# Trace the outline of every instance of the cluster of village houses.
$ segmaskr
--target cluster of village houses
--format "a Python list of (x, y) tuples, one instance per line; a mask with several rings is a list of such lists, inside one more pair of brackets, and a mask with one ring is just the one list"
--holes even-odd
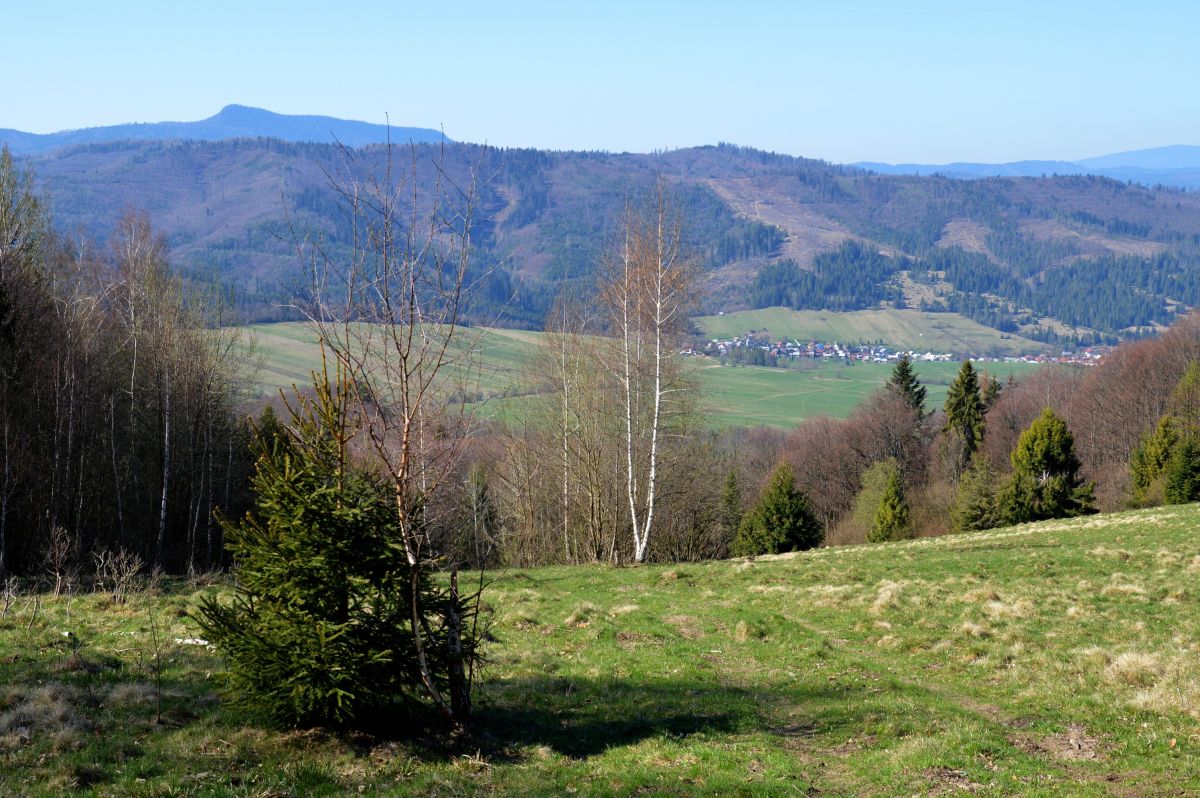
[[(950, 362), (962, 360), (966, 355), (959, 353), (905, 350), (882, 345), (852, 344), (814, 340), (805, 342), (795, 339), (776, 339), (754, 330), (742, 335), (727, 339), (713, 339), (685, 350), (684, 355), (698, 356), (729, 357), (736, 348), (757, 349), (778, 360), (820, 359), (884, 363), (897, 361), (906, 353), (914, 362)], [(1113, 347), (1093, 346), (1074, 351), (1065, 350), (1056, 354), (1047, 352), (998, 357), (969, 355), (970, 359), (981, 362), (1015, 362), (1095, 365)]]

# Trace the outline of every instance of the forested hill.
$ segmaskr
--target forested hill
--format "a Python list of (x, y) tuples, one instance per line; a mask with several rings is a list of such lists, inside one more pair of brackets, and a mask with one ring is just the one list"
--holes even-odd
[[(1168, 323), (1181, 309), (1200, 305), (1200, 195), (1175, 189), (1143, 187), (1094, 176), (957, 180), (936, 176), (879, 175), (853, 168), (724, 145), (650, 154), (485, 150), (472, 144), (403, 148), (398, 160), (421, 163), (420, 181), (431, 182), (439, 152), (450, 175), (461, 180), (474, 165), (484, 178), (475, 209), (477, 267), (500, 267), (483, 282), (482, 302), (513, 325), (537, 326), (561, 280), (577, 281), (585, 289), (618, 224), (625, 201), (662, 175), (670, 182), (687, 218), (690, 240), (706, 271), (706, 311), (775, 305), (842, 310), (894, 306), (956, 311), (986, 324), (1047, 340), (1123, 336)], [(48, 196), (57, 225), (102, 241), (126, 209), (145, 210), (167, 241), (177, 264), (196, 276), (215, 275), (236, 287), (244, 310), (259, 320), (279, 316), (278, 304), (301, 279), (293, 231), (319, 231), (333, 247), (346, 244), (350, 232), (328, 175), (379, 173), (387, 155), (380, 145), (356, 149), (347, 165), (335, 146), (242, 138), (220, 142), (131, 142), (85, 145), (22, 158)]]
[(274, 138), (282, 141), (338, 143), (354, 147), (391, 141), (427, 143), (449, 140), (440, 132), (429, 128), (398, 127), (313, 115), (289, 115), (241, 105), (228, 105), (210, 118), (189, 122), (136, 123), (75, 129), (45, 134), (36, 134), (0, 128), (0, 144), (5, 145), (15, 154), (40, 154), (64, 147), (120, 141), (154, 141), (177, 140), (216, 141), (243, 138)]

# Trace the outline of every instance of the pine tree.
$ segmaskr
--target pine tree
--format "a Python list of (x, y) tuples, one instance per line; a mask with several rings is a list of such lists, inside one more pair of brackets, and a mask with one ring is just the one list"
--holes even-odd
[(875, 522), (875, 517), (892, 477), (899, 472), (899, 466), (894, 457), (872, 463), (863, 473), (860, 479), (860, 489), (855, 497), (851, 512), (851, 517), (854, 523), (865, 535), (869, 535)]
[(951, 513), (952, 529), (957, 532), (991, 529), (1000, 526), (1003, 522), (997, 500), (997, 491), (995, 471), (986, 457), (980, 457), (964, 472), (958, 486), (955, 503)]
[(1200, 501), (1200, 442), (1194, 437), (1188, 437), (1177, 445), (1164, 471), (1165, 482), (1164, 489), (1164, 498), (1168, 504), (1179, 504)]
[(726, 540), (731, 541), (737, 533), (742, 520), (743, 511), (741, 489), (737, 476), (736, 469), (731, 468), (724, 485), (721, 496), (720, 521), (724, 531), (727, 536)]
[(1177, 422), (1169, 413), (1160, 418), (1154, 432), (1144, 438), (1133, 452), (1130, 464), (1133, 504), (1140, 506), (1150, 506), (1160, 503), (1164, 498), (1163, 474), (1179, 441)]
[(1064, 420), (1047, 407), (1020, 437), (1011, 457), (1013, 473), (1000, 495), (1001, 512), (1007, 522), (1016, 523), (1074, 516), (1094, 512), (1092, 486), (1083, 483), (1079, 475), (1080, 463), (1075, 453), (1073, 437)]
[(734, 556), (749, 556), (809, 549), (820, 545), (823, 539), (823, 531), (805, 494), (796, 487), (794, 472), (785, 464), (780, 464), (755, 505), (747, 512), (740, 525), (732, 549)]
[(1168, 406), (1168, 412), (1175, 417), (1178, 428), (1182, 434), (1191, 437), (1200, 436), (1200, 362), (1193, 360), (1172, 392)]
[(868, 542), (878, 542), (900, 540), (912, 537), (913, 533), (910, 521), (909, 508), (903, 492), (899, 470), (895, 469), (890, 476), (883, 495), (875, 514), (872, 527), (868, 537)]
[(891, 376), (886, 384), (887, 389), (902, 397), (905, 403), (915, 411), (924, 414), (925, 401), (927, 392), (925, 387), (921, 385), (913, 368), (911, 359), (908, 354), (903, 354), (895, 366)]
[[(357, 726), (414, 705), (421, 688), (414, 664), (413, 622), (433, 631), (426, 653), (442, 680), (448, 680), (450, 643), (444, 621), (450, 611), (469, 616), (473, 608), (459, 605), (425, 581), (420, 582), (422, 617), (412, 611), (410, 569), (398, 534), (389, 486), (371, 471), (356, 466), (347, 455), (354, 432), (347, 421), (345, 384), (330, 385), (317, 381), (314, 399), (300, 399), (286, 433), (272, 413), (258, 429), (255, 446), (258, 458), (252, 483), (256, 508), (239, 523), (223, 519), (238, 589), (231, 602), (209, 597), (202, 601), (196, 619), (204, 634), (228, 660), (229, 680), (237, 698), (285, 725)], [(462, 641), (473, 652), (474, 641)]]
[(983, 409), (985, 415), (997, 402), (1002, 392), (1002, 386), (998, 379), (986, 372), (981, 375), (980, 384), (980, 392)]
[(959, 462), (960, 470), (965, 468), (981, 443), (984, 432), (984, 414), (985, 410), (979, 386), (977, 375), (972, 366), (971, 361), (967, 360), (963, 364), (948, 391), (945, 403), (946, 423), (944, 431), (951, 432), (957, 437), (959, 447)]

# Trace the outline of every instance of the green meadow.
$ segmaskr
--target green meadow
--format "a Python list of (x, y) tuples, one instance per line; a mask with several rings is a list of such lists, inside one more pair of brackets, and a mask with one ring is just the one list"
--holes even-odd
[(5, 604), (0, 631), (0, 796), (474, 796), (525, 795), (891, 796), (895, 795), (1174, 796), (1200, 791), (1200, 507), (1192, 504), (897, 543), (845, 547), (749, 560), (638, 567), (580, 566), (496, 571), (484, 598), (494, 623), (477, 695), (477, 728), (451, 744), (437, 744), (410, 721), (373, 735), (274, 729), (229, 702), (222, 686), (223, 659), (198, 641), (189, 614), (202, 594), (228, 589), (221, 584), (166, 582), (115, 604), (106, 594), (21, 595)]
[[(872, 363), (806, 363), (803, 369), (721, 366), (710, 358), (697, 358), (691, 362), (704, 397), (702, 405), (707, 421), (714, 426), (761, 425), (791, 428), (803, 419), (818, 415), (846, 417), (860, 401), (886, 381), (892, 366)], [(462, 344), (472, 349), (452, 371), (453, 377), (485, 401), (478, 404), (480, 414), (507, 417), (519, 415), (528, 403), (529, 380), (525, 368), (545, 344), (541, 333), (493, 328), (470, 328), (463, 330)], [(320, 367), (320, 351), (312, 332), (302, 324), (285, 323), (247, 326), (248, 339), (257, 348), (260, 365), (256, 378), (256, 391), (264, 396), (295, 384), (306, 385), (311, 371)], [(940, 406), (959, 363), (918, 363), (917, 372), (928, 387), (930, 407)], [(1037, 367), (1025, 364), (989, 363), (980, 366), (1004, 381), (1011, 374), (1021, 375)]]

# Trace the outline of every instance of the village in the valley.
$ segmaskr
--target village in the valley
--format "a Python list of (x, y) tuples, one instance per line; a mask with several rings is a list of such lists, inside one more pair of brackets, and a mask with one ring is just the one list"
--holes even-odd
[(751, 330), (741, 335), (726, 339), (714, 338), (698, 342), (682, 353), (687, 356), (707, 356), (719, 358), (723, 363), (772, 367), (800, 366), (808, 362), (865, 362), (882, 363), (895, 362), (905, 355), (915, 362), (954, 362), (969, 359), (979, 362), (998, 362), (1044, 364), (1095, 365), (1111, 350), (1111, 346), (1097, 345), (1078, 349), (1002, 356), (979, 356), (969, 353), (907, 350), (883, 344), (851, 344), (818, 340), (803, 341), (798, 339), (773, 337), (763, 331)]

